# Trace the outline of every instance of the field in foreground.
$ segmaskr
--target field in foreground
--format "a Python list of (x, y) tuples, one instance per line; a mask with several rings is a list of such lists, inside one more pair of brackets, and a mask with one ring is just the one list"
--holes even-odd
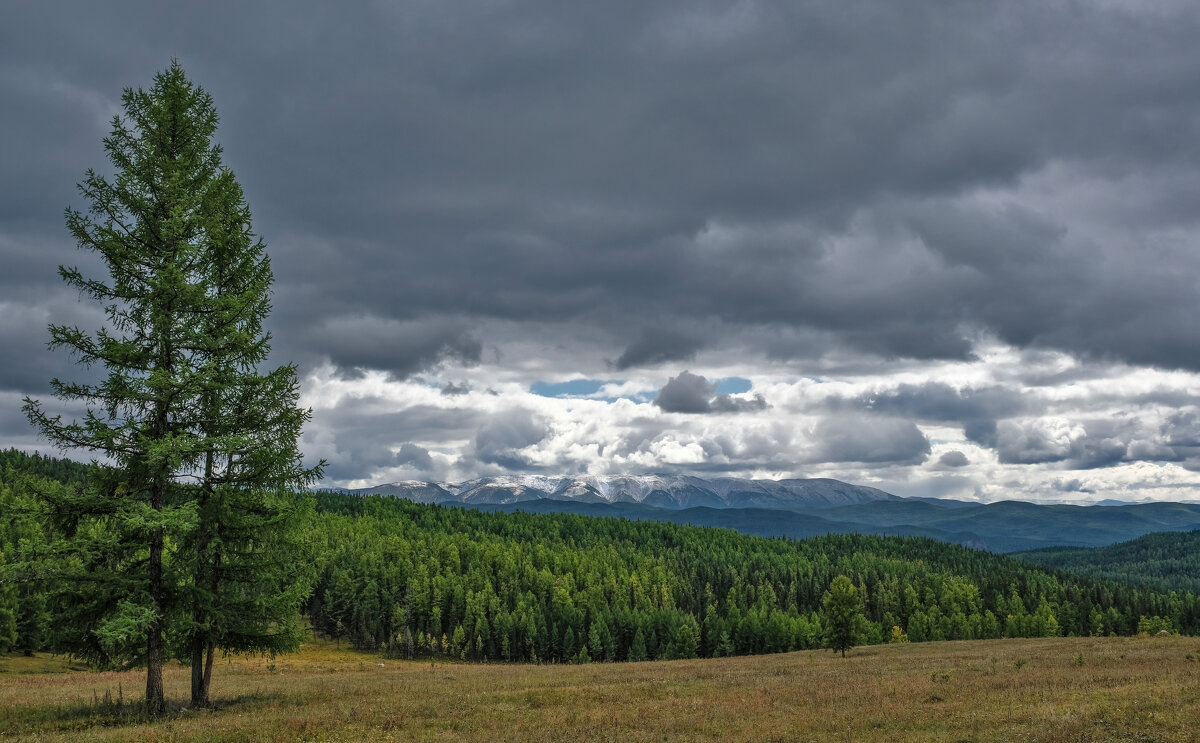
[[(259, 658), (222, 660), (214, 670), (214, 696), (222, 709), (202, 712), (178, 709), (154, 725), (141, 722), (125, 706), (104, 699), (140, 698), (143, 675), (71, 671), (62, 660), (0, 656), (0, 740), (282, 741), (287, 740), (640, 741), (728, 740), (733, 741), (1195, 741), (1200, 727), (1200, 638), (1144, 637), (975, 641), (876, 646), (856, 649), (845, 659), (823, 651), (707, 660), (573, 666), (483, 665), (388, 661), (323, 644), (310, 644), (298, 653), (271, 661)], [(189, 671), (172, 667), (167, 674), (168, 697), (186, 700)]]

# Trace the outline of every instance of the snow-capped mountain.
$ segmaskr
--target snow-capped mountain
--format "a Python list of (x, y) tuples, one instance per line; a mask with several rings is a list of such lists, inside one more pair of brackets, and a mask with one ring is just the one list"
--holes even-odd
[(854, 485), (831, 479), (754, 480), (738, 478), (705, 479), (686, 475), (612, 476), (560, 476), (519, 475), (481, 478), (461, 483), (398, 482), (351, 491), (361, 493), (379, 493), (426, 503), (507, 504), (544, 499), (596, 503), (639, 503), (662, 508), (679, 509), (703, 506), (718, 508), (764, 508), (831, 507), (893, 499), (897, 497), (875, 488)]

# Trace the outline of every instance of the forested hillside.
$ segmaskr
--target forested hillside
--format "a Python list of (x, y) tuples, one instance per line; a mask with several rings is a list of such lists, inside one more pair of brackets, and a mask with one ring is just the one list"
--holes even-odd
[[(821, 601), (834, 576), (847, 575), (864, 598), (865, 623), (858, 642), (1130, 633), (1166, 628), (1194, 634), (1200, 631), (1200, 603), (1194, 594), (1163, 592), (1047, 571), (1014, 559), (923, 538), (834, 535), (804, 540), (766, 539), (723, 529), (565, 514), (488, 513), (464, 508), (423, 505), (393, 498), (322, 492), (311, 496), (317, 503), (306, 532), (316, 558), (316, 580), (306, 605), (314, 631), (358, 647), (398, 655), (537, 661), (627, 660), (778, 652), (821, 645)], [(36, 551), (46, 527), (32, 517), (33, 490), (51, 486), (41, 475), (56, 471), (49, 460), (8, 453), (0, 485), (0, 648), (51, 649), (57, 645), (50, 621), (70, 594), (50, 592), (35, 582), (13, 581), (15, 560)], [(62, 478), (78, 483), (77, 471), (64, 464)]]
[(1045, 567), (1061, 569), (1076, 574), (1145, 586), (1161, 590), (1175, 590), (1200, 592), (1200, 530), (1186, 532), (1155, 533), (1122, 543), (1100, 548), (1055, 548), (1019, 553), (1013, 556)]
[[(67, 459), (58, 458), (37, 454), (29, 455), (15, 449), (0, 450), (0, 475), (10, 470), (14, 473), (21, 473), (48, 478), (63, 483), (82, 484), (86, 479), (90, 466)], [(6, 475), (3, 481), (8, 483), (11, 479), (11, 475)]]
[(436, 651), (470, 659), (569, 660), (580, 657), (611, 660), (778, 652), (820, 646), (820, 600), (834, 576), (847, 574), (865, 596), (866, 643), (891, 640), (894, 626), (911, 641), (1122, 633), (1169, 626), (1192, 634), (1200, 629), (1200, 604), (1193, 594), (1170, 594), (1043, 571), (1006, 557), (922, 538), (833, 535), (797, 541), (751, 537), (729, 530), (561, 514), (486, 513), (464, 508), (423, 505), (385, 497), (321, 493), (316, 497), (328, 558), (310, 604), (314, 629), (367, 648), (385, 648), (395, 653)]

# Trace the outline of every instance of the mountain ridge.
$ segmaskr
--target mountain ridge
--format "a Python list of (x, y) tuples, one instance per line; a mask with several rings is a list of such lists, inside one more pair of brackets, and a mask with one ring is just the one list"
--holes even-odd
[(559, 512), (728, 528), (751, 535), (802, 539), (832, 533), (848, 533), (926, 537), (994, 552), (1014, 552), (1055, 546), (1100, 547), (1154, 532), (1191, 530), (1200, 522), (1200, 504), (1163, 502), (1095, 505), (1001, 501), (982, 503), (929, 498), (903, 498), (878, 489), (826, 479), (759, 480), (665, 475), (629, 476), (568, 476), (516, 475), (469, 480), (461, 483), (406, 481), (342, 491), (362, 495), (377, 494), (426, 503), (492, 510), (544, 513)]
[(347, 490), (352, 493), (389, 495), (425, 503), (460, 503), (468, 505), (500, 505), (542, 500), (567, 501), (586, 503), (633, 503), (669, 509), (704, 508), (828, 508), (896, 499), (900, 497), (876, 488), (861, 486), (827, 478), (767, 480), (724, 477), (708, 479), (687, 475), (579, 475), (571, 476), (509, 475), (473, 479), (461, 483), (429, 482), (409, 480)]

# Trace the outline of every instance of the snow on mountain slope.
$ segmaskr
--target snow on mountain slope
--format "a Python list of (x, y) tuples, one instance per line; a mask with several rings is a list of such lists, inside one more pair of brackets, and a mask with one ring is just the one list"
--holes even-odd
[(352, 492), (385, 494), (421, 502), (439, 502), (477, 504), (506, 504), (543, 499), (601, 503), (631, 502), (676, 509), (704, 506), (722, 508), (754, 507), (767, 508), (831, 507), (891, 499), (897, 497), (880, 490), (829, 479), (754, 480), (728, 477), (709, 480), (686, 475), (610, 476), (581, 475), (572, 476), (512, 475), (482, 478), (461, 483), (432, 483), (405, 481), (360, 489)]

